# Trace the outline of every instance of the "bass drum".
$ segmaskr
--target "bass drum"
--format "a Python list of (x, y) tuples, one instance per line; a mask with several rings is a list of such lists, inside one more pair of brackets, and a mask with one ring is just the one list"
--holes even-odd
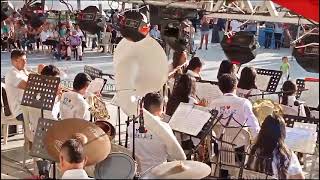
[(284, 115), (283, 110), (280, 104), (273, 101), (269, 99), (259, 99), (253, 103), (253, 111), (255, 115), (259, 122), (260, 125), (260, 127), (267, 116), (272, 114), (275, 113), (280, 115)]
[(136, 164), (132, 157), (124, 153), (111, 153), (106, 159), (96, 165), (95, 168), (94, 175), (95, 179), (133, 179), (136, 173), (136, 168), (137, 170)]

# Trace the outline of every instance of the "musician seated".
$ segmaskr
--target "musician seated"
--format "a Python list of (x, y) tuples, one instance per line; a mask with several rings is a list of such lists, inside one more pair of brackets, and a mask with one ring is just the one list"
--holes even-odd
[(20, 50), (13, 50), (11, 53), (11, 60), (12, 68), (6, 73), (5, 78), (6, 90), (9, 107), (10, 110), (13, 115), (17, 120), (22, 121), (24, 120), (22, 112), (21, 105), (20, 105), (22, 101), (24, 91), (27, 85), (28, 75), (28, 74), (25, 69), (26, 67), (27, 60), (26, 53)]
[(225, 125), (227, 122), (228, 118), (232, 113), (235, 120), (231, 120), (229, 126), (238, 127), (242, 125), (246, 125), (248, 126), (252, 136), (254, 137), (259, 133), (260, 127), (258, 121), (253, 113), (252, 106), (251, 102), (247, 99), (239, 97), (236, 94), (237, 83), (237, 79), (235, 75), (229, 74), (223, 74), (219, 79), (218, 84), (220, 89), (223, 94), (224, 95), (212, 101), (209, 106), (212, 109), (218, 109), (219, 114), (223, 114), (223, 118), (220, 122)]
[(236, 65), (234, 64), (229, 60), (223, 60), (220, 65), (219, 68), (217, 75), (217, 79), (224, 74), (232, 74), (236, 75)]
[(69, 139), (62, 144), (60, 153), (59, 157), (60, 163), (60, 169), (63, 174), (61, 178), (62, 179), (91, 179), (93, 178), (89, 178), (84, 168), (85, 165), (87, 160), (87, 156), (85, 154), (83, 144), (85, 143), (81, 140), (77, 139)]
[(87, 90), (89, 85), (91, 82), (91, 78), (88, 74), (84, 73), (78, 73), (75, 78), (73, 84), (73, 91), (71, 91), (63, 93), (61, 97), (60, 110), (61, 119), (76, 118), (78, 118), (86, 120), (90, 120), (90, 116), (89, 105), (85, 99), (84, 100), (84, 95), (87, 94)]
[(237, 95), (240, 97), (246, 98), (253, 102), (257, 100), (262, 98), (262, 97), (258, 95), (256, 96), (250, 96), (252, 95), (261, 94), (261, 92), (258, 88), (257, 90), (256, 81), (256, 74), (257, 74), (255, 69), (251, 67), (244, 67), (241, 72), (241, 73), (237, 89)]
[[(303, 104), (295, 105), (295, 101), (296, 103), (298, 102), (296, 98), (297, 87), (295, 83), (289, 80), (285, 82), (284, 83), (282, 87), (283, 95), (281, 99), (281, 104), (287, 106), (288, 106), (294, 109), (297, 113), (297, 114), (290, 114), (293, 115), (298, 115), (298, 112), (299, 112), (299, 115), (303, 117), (306, 117), (306, 112)], [(300, 112), (298, 111), (300, 110)], [(285, 111), (284, 113), (286, 113)]]
[(201, 61), (198, 57), (193, 57), (189, 62), (189, 63), (186, 69), (187, 70), (186, 73), (188, 75), (192, 78), (196, 79), (194, 80), (199, 80), (201, 79), (200, 74), (200, 72), (202, 68), (203, 63)]
[[(144, 172), (150, 168), (160, 164), (169, 160), (184, 160), (186, 159), (185, 155), (175, 151), (171, 149), (172, 145), (163, 140), (156, 134), (156, 130), (152, 129), (147, 129), (147, 133), (139, 133), (139, 125), (136, 125), (135, 138), (135, 152), (140, 161), (141, 168), (140, 173)], [(161, 118), (163, 111), (162, 112), (163, 106), (163, 100), (160, 94), (156, 93), (147, 93), (143, 100), (143, 107), (153, 115)], [(168, 134), (169, 132), (174, 138), (173, 132), (171, 128), (168, 123), (160, 121), (165, 128)], [(130, 140), (131, 142), (133, 141), (132, 122), (128, 128)], [(133, 150), (133, 146), (130, 142), (130, 149)], [(177, 141), (176, 139), (173, 141)]]
[[(249, 168), (259, 172), (264, 172), (270, 174), (279, 179), (304, 179), (304, 177), (301, 166), (295, 153), (288, 149), (285, 144), (284, 140), (286, 135), (286, 125), (282, 117), (276, 114), (267, 116), (267, 117), (262, 124), (261, 129), (258, 135), (256, 142), (251, 149), (250, 155), (247, 164), (247, 168)], [(272, 158), (271, 160), (267, 160), (263, 158)]]

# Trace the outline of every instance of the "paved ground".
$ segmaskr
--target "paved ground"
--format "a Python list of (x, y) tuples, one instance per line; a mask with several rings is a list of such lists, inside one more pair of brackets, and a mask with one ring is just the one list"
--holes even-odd
[[(29, 68), (36, 69), (37, 65), (41, 63), (46, 64), (54, 64), (62, 70), (65, 74), (61, 79), (71, 81), (78, 72), (83, 72), (84, 65), (89, 65), (100, 69), (107, 73), (113, 73), (112, 55), (108, 54), (103, 54), (87, 50), (82, 61), (59, 61), (55, 60), (49, 56), (42, 53), (28, 55), (28, 64)], [(274, 50), (268, 49), (258, 49), (258, 54), (256, 58), (246, 65), (258, 68), (274, 69), (278, 70), (281, 63), (281, 57), (285, 56), (289, 57), (292, 69), (290, 74), (292, 79), (310, 77), (315, 77), (319, 78), (319, 74), (313, 73), (309, 73), (302, 69), (291, 56), (291, 50), (289, 49)], [(23, 136), (22, 135), (9, 138), (9, 144), (1, 146), (1, 172), (21, 178), (31, 176), (22, 167), (21, 163), (23, 158)], [(205, 80), (215, 80), (220, 63), (222, 59), (226, 59), (221, 47), (219, 44), (209, 44), (209, 50), (199, 50), (197, 54), (205, 63), (202, 74)], [(3, 77), (10, 67), (10, 55), (6, 52), (1, 52), (1, 77)], [(110, 121), (115, 127), (117, 124), (117, 118), (116, 107), (111, 105), (109, 100), (107, 100), (109, 113), (111, 117)], [(125, 125), (121, 125), (121, 129), (122, 134), (121, 139), (124, 140)], [(121, 112), (121, 124), (126, 120), (126, 116)], [(197, 35), (195, 44), (199, 44), (199, 35)], [(32, 170), (32, 166), (29, 162), (28, 168)], [(115, 83), (111, 81), (108, 83), (112, 84)], [(19, 162), (12, 162), (13, 159)], [(118, 141), (118, 135), (115, 140)], [(117, 126), (117, 133), (119, 132)], [(12, 160), (8, 159), (9, 156)]]

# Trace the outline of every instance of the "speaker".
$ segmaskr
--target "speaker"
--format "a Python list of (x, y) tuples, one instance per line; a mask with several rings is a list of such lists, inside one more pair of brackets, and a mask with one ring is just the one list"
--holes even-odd
[(257, 43), (255, 38), (253, 34), (249, 32), (239, 31), (241, 32), (236, 32), (233, 36), (229, 36), (225, 35), (220, 43), (225, 54), (229, 60), (237, 62), (241, 65), (249, 62), (255, 58), (256, 56), (256, 47)]
[[(319, 45), (309, 45), (309, 46), (298, 48), (294, 48), (292, 54), (296, 59), (297, 63), (304, 69), (308, 72), (315, 73), (319, 73)], [(300, 43), (297, 43), (296, 46), (297, 47), (310, 44), (311, 43), (319, 43), (319, 35), (311, 34), (312, 35), (307, 35), (301, 39)]]
[(131, 10), (124, 13), (119, 20), (119, 26), (120, 32), (124, 38), (134, 42), (137, 42), (145, 38), (149, 32), (150, 28), (147, 17), (143, 14), (140, 12), (135, 11)]
[(81, 29), (88, 32), (92, 34), (96, 34), (97, 32), (102, 31), (105, 24), (105, 17), (100, 13), (98, 8), (95, 6), (89, 6), (84, 9), (80, 11), (77, 15), (76, 19), (76, 23), (79, 24), (80, 29)]

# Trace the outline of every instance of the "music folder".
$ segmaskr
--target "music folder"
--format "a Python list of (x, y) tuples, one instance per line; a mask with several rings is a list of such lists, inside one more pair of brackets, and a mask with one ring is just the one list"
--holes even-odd
[(174, 131), (186, 134), (196, 138), (203, 139), (212, 128), (214, 119), (217, 117), (217, 111), (211, 111), (208, 108), (191, 104), (185, 103), (180, 103), (174, 114), (172, 116), (169, 122), (169, 124), (173, 131)]

